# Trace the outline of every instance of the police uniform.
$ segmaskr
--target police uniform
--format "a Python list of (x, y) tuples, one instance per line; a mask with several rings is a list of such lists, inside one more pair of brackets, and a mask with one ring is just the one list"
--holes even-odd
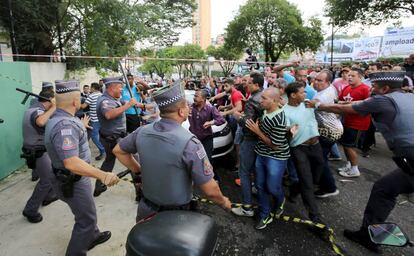
[[(113, 109), (121, 107), (125, 103), (119, 99), (114, 98), (105, 91), (101, 97), (97, 100), (96, 109), (97, 115), (101, 126), (99, 131), (100, 135), (100, 140), (105, 150), (106, 155), (104, 160), (100, 169), (106, 172), (112, 172), (114, 167), (116, 158), (112, 151), (116, 145), (120, 138), (126, 137), (126, 121), (125, 112), (115, 118), (110, 120), (105, 118), (105, 113)], [(104, 78), (103, 81), (106, 87), (110, 86), (117, 83), (123, 83), (121, 77), (117, 77), (113, 78)], [(98, 196), (106, 190), (106, 186), (101, 183), (98, 179), (95, 186), (94, 196)]]
[[(371, 114), (376, 127), (382, 134), (389, 148), (393, 153), (393, 158), (399, 168), (376, 181), (372, 189), (370, 197), (364, 213), (363, 223), (361, 229), (355, 232), (347, 230), (344, 231), (344, 235), (350, 239), (358, 242), (370, 249), (376, 251), (377, 247), (370, 242), (367, 227), (372, 224), (384, 223), (388, 217), (395, 205), (398, 194), (408, 194), (414, 192), (414, 121), (412, 117), (414, 116), (414, 95), (410, 93), (403, 93), (400, 89), (386, 94), (374, 96), (358, 104), (352, 106), (355, 111), (363, 115)], [(405, 72), (377, 72), (369, 75), (372, 82), (382, 83), (397, 88), (401, 88)]]
[[(42, 82), (42, 87), (41, 91), (52, 90), (53, 90), (53, 83), (49, 82)], [(39, 175), (37, 174), (36, 169), (32, 169), (32, 181), (37, 181), (39, 179)], [(34, 106), (35, 104), (39, 103), (38, 99), (36, 98), (32, 98), (29, 104), (30, 108)]]
[[(75, 224), (73, 228), (71, 239), (67, 248), (66, 255), (86, 255), (87, 251), (95, 240), (99, 238), (100, 234), (97, 224), (96, 207), (92, 195), (92, 185), (89, 177), (75, 175), (65, 168), (63, 160), (76, 156), (88, 163), (91, 163), (91, 154), (88, 143), (87, 132), (82, 122), (71, 114), (62, 109), (58, 108), (52, 116), (46, 126), (45, 137), (45, 142), (46, 148), (52, 160), (53, 172), (52, 184), (59, 199), (68, 204), (75, 217)], [(80, 91), (78, 81), (63, 81), (56, 84), (56, 93), (59, 94), (76, 91)], [(71, 195), (65, 189), (70, 177), (72, 182)], [(65, 181), (62, 177), (66, 177)]]
[(44, 140), (44, 134), (45, 130), (44, 127), (39, 127), (36, 123), (36, 119), (47, 111), (41, 102), (36, 101), (24, 112), (23, 127), (23, 155), (26, 159), (27, 164), (29, 168), (32, 168), (34, 175), (38, 175), (40, 179), (36, 185), (34, 190), (23, 211), (23, 215), (28, 218), (29, 221), (34, 223), (42, 221), (42, 216), (38, 211), (41, 204), (45, 205), (55, 200), (56, 196), (52, 189), (52, 186), (50, 181), (52, 174), (51, 161), (45, 147)]
[[(160, 121), (140, 127), (119, 142), (120, 148), (124, 151), (133, 154), (138, 153), (140, 160), (143, 189), (143, 197), (139, 204), (137, 215), (137, 221), (149, 216), (154, 213), (165, 210), (188, 209), (192, 196), (192, 184), (198, 186), (204, 184), (213, 178), (213, 169), (209, 161), (206, 153), (200, 141), (192, 134), (175, 121), (170, 119), (162, 118)], [(160, 108), (162, 114), (162, 108), (178, 101), (185, 97), (184, 92), (178, 84), (170, 88), (165, 86), (153, 95), (154, 99)]]

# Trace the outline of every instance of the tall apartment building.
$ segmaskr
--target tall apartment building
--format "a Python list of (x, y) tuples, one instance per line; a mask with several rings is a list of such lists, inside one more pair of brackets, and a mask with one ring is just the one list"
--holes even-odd
[(202, 49), (206, 49), (211, 43), (211, 5), (210, 0), (197, 0), (197, 9), (193, 15), (193, 20), (195, 24), (192, 29), (192, 43), (195, 44), (200, 45)]

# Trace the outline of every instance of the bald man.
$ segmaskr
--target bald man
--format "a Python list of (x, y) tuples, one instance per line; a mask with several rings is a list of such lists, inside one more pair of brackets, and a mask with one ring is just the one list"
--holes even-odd
[[(273, 221), (273, 217), (279, 218), (283, 211), (285, 199), (282, 184), (282, 179), (287, 166), (287, 162), (290, 156), (289, 146), (287, 138), (287, 121), (283, 109), (279, 109), (280, 97), (279, 90), (273, 87), (269, 87), (262, 93), (260, 103), (264, 111), (263, 116), (255, 122), (249, 118), (246, 123), (246, 127), (256, 134), (259, 138), (258, 142), (255, 147), (255, 151), (257, 154), (255, 165), (256, 180), (255, 185), (258, 191), (259, 211), (259, 220), (255, 228), (258, 229), (263, 229)], [(275, 204), (273, 210), (271, 207), (270, 194), (275, 200)]]
[(51, 159), (54, 174), (51, 179), (52, 185), (59, 199), (63, 201), (68, 205), (75, 216), (75, 222), (72, 233), (71, 239), (67, 248), (66, 255), (75, 255), (77, 256), (86, 255), (88, 250), (99, 244), (103, 243), (111, 237), (110, 231), (100, 232), (97, 226), (96, 208), (92, 195), (92, 189), (91, 182), (89, 177), (96, 178), (106, 185), (111, 186), (119, 182), (119, 178), (115, 174), (102, 171), (90, 165), (91, 159), (91, 155), (85, 125), (90, 120), (85, 120), (84, 124), (74, 115), (80, 108), (81, 104), (80, 97), (81, 99), (79, 84), (77, 81), (60, 81), (56, 83), (56, 103), (57, 109), (48, 122), (46, 126), (45, 137), (45, 145)]

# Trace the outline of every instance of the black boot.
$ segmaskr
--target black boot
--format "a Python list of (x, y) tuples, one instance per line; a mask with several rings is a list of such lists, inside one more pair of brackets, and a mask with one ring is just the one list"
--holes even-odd
[(368, 233), (368, 229), (366, 228), (362, 228), (358, 231), (344, 230), (344, 236), (349, 239), (363, 246), (369, 250), (376, 253), (381, 253), (381, 251), (378, 245), (372, 242)]

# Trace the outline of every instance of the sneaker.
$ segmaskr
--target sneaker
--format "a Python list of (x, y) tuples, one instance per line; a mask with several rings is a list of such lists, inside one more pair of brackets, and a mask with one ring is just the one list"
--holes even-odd
[(337, 169), (339, 172), (342, 172), (350, 170), (351, 168), (351, 167), (347, 165), (342, 167), (341, 167)]
[(269, 215), (269, 216), (266, 217), (259, 220), (255, 227), (256, 229), (260, 230), (266, 228), (266, 226), (272, 222), (273, 221), (273, 217)]
[(366, 158), (369, 158), (370, 156), (369, 151), (362, 151), (361, 155)]
[(340, 157), (335, 157), (329, 156), (328, 159), (330, 161), (342, 161), (342, 158)]
[(286, 201), (286, 200), (284, 197), (282, 204), (274, 210), (271, 214), (271, 216), (277, 219), (279, 219), (280, 218), (284, 211), (284, 205)]
[(238, 216), (249, 217), (253, 217), (254, 215), (254, 210), (250, 208), (246, 209), (243, 205), (242, 207), (233, 208), (231, 209), (232, 213)]
[(355, 177), (359, 177), (360, 176), (360, 172), (358, 171), (353, 172), (351, 169), (349, 169), (345, 171), (340, 171), (339, 174), (340, 175), (344, 177), (351, 178)]
[(253, 186), (252, 189), (252, 193), (253, 195), (257, 195), (258, 193), (258, 192), (255, 186)]
[(43, 219), (42, 215), (39, 213), (38, 213), (34, 215), (31, 215), (27, 214), (24, 210), (22, 213), (24, 217), (26, 217), (29, 222), (32, 223), (38, 223), (42, 221)]
[(102, 160), (105, 156), (105, 153), (103, 153), (99, 154), (99, 155), (95, 157), (95, 160), (100, 161), (98, 160)]
[(359, 230), (358, 231), (344, 230), (344, 236), (349, 239), (363, 246), (369, 250), (376, 253), (381, 253), (381, 251), (378, 245), (377, 245), (371, 241), (368, 233), (368, 229), (367, 231)]
[(326, 192), (322, 190), (318, 190), (314, 193), (315, 197), (320, 198), (325, 198), (338, 195), (339, 194), (339, 190), (337, 188), (335, 191), (331, 192)]

